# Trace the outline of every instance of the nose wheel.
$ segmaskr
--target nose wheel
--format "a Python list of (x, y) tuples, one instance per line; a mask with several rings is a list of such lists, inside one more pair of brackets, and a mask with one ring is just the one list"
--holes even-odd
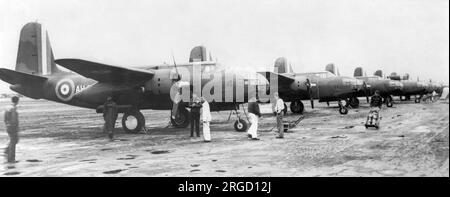
[(124, 130), (128, 133), (134, 133), (132, 134), (139, 133), (145, 125), (145, 119), (143, 115), (140, 111), (136, 110), (131, 110), (129, 111), (124, 113), (123, 117), (122, 118), (122, 126)]
[[(247, 131), (248, 127), (248, 123), (243, 119), (242, 119), (240, 114), (238, 110), (239, 106), (237, 104), (234, 111), (235, 111), (237, 118), (237, 119), (234, 123), (234, 129), (239, 132), (243, 132)], [(245, 116), (247, 116), (247, 115), (244, 109)], [(230, 115), (228, 119), (230, 119), (231, 115), (231, 112)], [(248, 116), (247, 119), (248, 121)]]
[(189, 118), (190, 114), (188, 110), (187, 109), (183, 107), (179, 107), (178, 110), (178, 111), (174, 117), (171, 111), (171, 122), (172, 126), (176, 127), (177, 128), (185, 128), (189, 126)]

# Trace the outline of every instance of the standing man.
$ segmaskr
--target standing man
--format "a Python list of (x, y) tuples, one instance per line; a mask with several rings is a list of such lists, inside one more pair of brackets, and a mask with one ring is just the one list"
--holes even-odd
[(251, 126), (250, 127), (248, 130), (248, 137), (252, 139), (253, 140), (259, 140), (259, 138), (257, 138), (258, 120), (259, 117), (261, 117), (260, 109), (255, 97), (253, 96), (249, 101), (248, 105), (248, 109)]
[(5, 154), (8, 163), (14, 163), (15, 161), (15, 154), (16, 144), (18, 143), (19, 139), (18, 135), (19, 127), (18, 129), (19, 124), (17, 108), (16, 106), (18, 105), (19, 97), (15, 96), (13, 96), (11, 100), (13, 105), (9, 107), (5, 110), (4, 115), (4, 120), (9, 138), (9, 143), (7, 147), (5, 149)]
[(278, 92), (275, 92), (274, 95), (275, 101), (274, 112), (276, 113), (277, 121), (277, 125), (279, 133), (279, 135), (275, 138), (284, 138), (283, 113), (282, 115), (284, 108), (284, 102), (279, 96)]
[(192, 98), (188, 106), (191, 110), (191, 118), (190, 122), (191, 126), (191, 133), (190, 137), (194, 137), (194, 127), (197, 137), (200, 137), (199, 131), (200, 115), (200, 110), (202, 106), (202, 105), (199, 98), (198, 98), (196, 94), (194, 94), (193, 93)]
[(104, 106), (103, 116), (105, 121), (105, 129), (111, 142), (112, 141), (114, 140), (113, 134), (114, 136), (113, 132), (118, 114), (117, 104), (114, 102), (111, 96), (108, 96)]
[(210, 122), (212, 118), (211, 117), (210, 108), (209, 104), (204, 97), (201, 98), (202, 106), (202, 113), (203, 129), (203, 133), (204, 141), (207, 142), (211, 142), (210, 129)]

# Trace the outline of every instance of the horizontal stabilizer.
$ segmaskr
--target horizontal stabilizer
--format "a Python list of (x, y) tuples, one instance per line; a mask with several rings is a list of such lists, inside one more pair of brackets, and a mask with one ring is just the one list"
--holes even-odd
[(150, 79), (154, 76), (154, 72), (148, 70), (134, 69), (97, 63), (79, 59), (59, 59), (54, 62), (60, 65), (81, 75), (85, 77), (93, 79), (100, 82), (109, 82), (132, 83), (140, 83), (146, 81)]
[(18, 84), (26, 85), (29, 84), (40, 84), (46, 81), (48, 79), (47, 78), (43, 76), (39, 76), (11, 70), (3, 68), (0, 68), (0, 79), (1, 79), (6, 82), (13, 85)]

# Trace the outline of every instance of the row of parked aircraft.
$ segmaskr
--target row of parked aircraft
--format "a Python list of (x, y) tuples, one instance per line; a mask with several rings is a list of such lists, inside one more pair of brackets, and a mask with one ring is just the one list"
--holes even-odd
[[(227, 69), (206, 55), (206, 49), (202, 46), (194, 47), (191, 51), (188, 63), (180, 64), (167, 64), (150, 66), (132, 67), (115, 66), (78, 59), (61, 59), (55, 60), (48, 36), (39, 23), (33, 22), (25, 25), (20, 32), (18, 53), (15, 70), (0, 68), (0, 79), (10, 84), (12, 90), (30, 98), (39, 99), (44, 99), (85, 108), (95, 109), (97, 113), (101, 113), (103, 104), (108, 96), (112, 96), (118, 105), (120, 113), (124, 113), (122, 120), (122, 126), (125, 131), (132, 133), (139, 133), (145, 125), (145, 118), (140, 111), (145, 109), (162, 110), (171, 110), (171, 124), (176, 127), (187, 127), (189, 123), (189, 113), (186, 107), (186, 102), (175, 103), (172, 99), (175, 92), (191, 91), (195, 89), (196, 80), (200, 81), (202, 89), (214, 82), (209, 92), (201, 92), (200, 95), (208, 94), (219, 95), (219, 99), (210, 102), (211, 111), (234, 110), (238, 112), (240, 106), (248, 101), (251, 96), (255, 96), (262, 102), (267, 102), (271, 94), (270, 88), (275, 87), (282, 99), (290, 104), (290, 110), (294, 113), (304, 113), (304, 106), (302, 101), (309, 100), (314, 109), (314, 100), (325, 102), (338, 101), (340, 114), (347, 114), (349, 108), (357, 108), (359, 104), (358, 97), (370, 97), (375, 90), (379, 90), (389, 108), (393, 105), (392, 96), (400, 96), (407, 100), (412, 96), (416, 96), (416, 102), (420, 102), (420, 97), (434, 91), (438, 93), (442, 92), (443, 86), (436, 83), (427, 83), (409, 80), (407, 76), (402, 79), (394, 73), (387, 77), (383, 77), (382, 72), (378, 71), (372, 76), (364, 76), (361, 67), (355, 69), (354, 77), (340, 76), (333, 64), (327, 65), (325, 71), (308, 73), (295, 73), (285, 57), (280, 57), (275, 62), (273, 72), (260, 72), (253, 75), (258, 77), (251, 78), (241, 72)], [(238, 131), (244, 131), (248, 128), (246, 121), (240, 117), (240, 113), (234, 113), (238, 116), (233, 127)], [(237, 90), (243, 90), (243, 97), (237, 94)], [(63, 70), (59, 66), (65, 67), (68, 71)]]

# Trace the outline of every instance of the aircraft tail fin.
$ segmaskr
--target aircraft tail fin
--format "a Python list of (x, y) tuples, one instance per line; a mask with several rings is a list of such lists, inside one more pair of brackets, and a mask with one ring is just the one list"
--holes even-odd
[(362, 67), (357, 67), (356, 69), (355, 67), (354, 73), (354, 77), (362, 77), (363, 75), (363, 71)]
[(276, 59), (274, 65), (274, 73), (281, 73), (279, 74), (288, 73), (293, 73), (293, 71), (292, 66), (285, 57), (280, 57)]
[(330, 63), (326, 65), (325, 70), (330, 72), (334, 74), (339, 76), (339, 73), (336, 68), (334, 64), (332, 63)]
[(31, 22), (24, 25), (20, 33), (20, 38), (15, 70), (24, 73), (36, 75), (49, 75), (53, 73), (60, 72), (54, 61), (54, 55), (50, 43), (47, 32), (43, 28), (41, 24), (35, 22)]
[(377, 70), (374, 74), (374, 76), (384, 77), (383, 76), (382, 70)]
[(407, 72), (403, 77), (402, 79), (405, 80), (409, 80), (409, 74)]
[(190, 55), (189, 62), (198, 62), (207, 61), (207, 55), (206, 48), (203, 46), (196, 46), (191, 50)]

